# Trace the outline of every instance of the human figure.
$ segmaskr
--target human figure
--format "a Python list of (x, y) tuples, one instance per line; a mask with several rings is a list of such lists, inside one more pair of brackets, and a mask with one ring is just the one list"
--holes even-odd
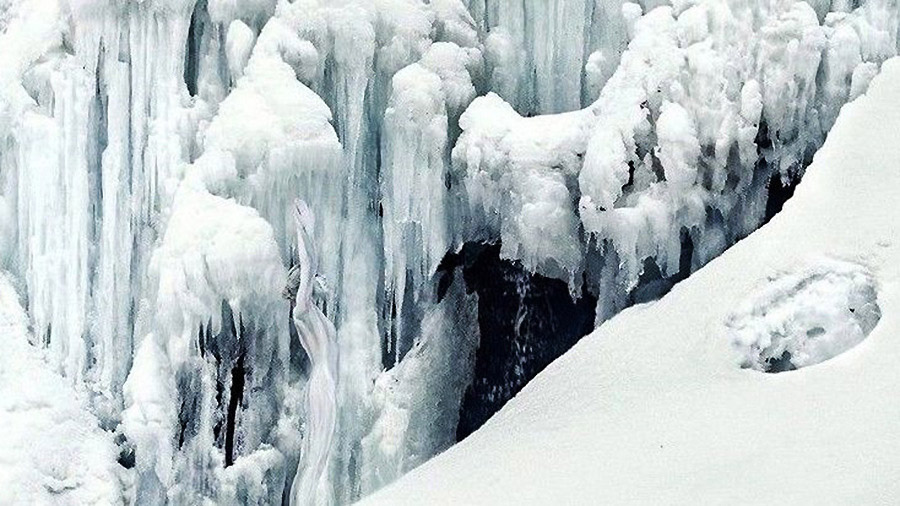
[(299, 263), (290, 270), (283, 297), (294, 300), (292, 316), (300, 341), (310, 360), (310, 373), (306, 394), (307, 429), (303, 439), (300, 459), (291, 489), (291, 506), (318, 506), (331, 503), (330, 487), (327, 481), (336, 423), (336, 389), (335, 374), (337, 363), (337, 350), (334, 325), (313, 301), (313, 292), (316, 284), (317, 264), (312, 239), (315, 218), (304, 201), (297, 200), (294, 215), (297, 232), (297, 250)]

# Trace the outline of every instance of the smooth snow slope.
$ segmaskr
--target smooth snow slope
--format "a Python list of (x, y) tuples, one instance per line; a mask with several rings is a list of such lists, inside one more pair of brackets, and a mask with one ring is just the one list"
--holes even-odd
[[(866, 95), (846, 107), (792, 200), (769, 224), (693, 275), (660, 301), (630, 309), (605, 324), (544, 371), (486, 425), (464, 441), (367, 500), (364, 504), (769, 504), (898, 504), (900, 497), (900, 307), (900, 60), (889, 61)], [(740, 367), (740, 356), (731, 343), (726, 323), (784, 274), (819, 269), (831, 263), (822, 257), (864, 265), (874, 278), (882, 317), (865, 341), (831, 360), (791, 372), (768, 374)], [(816, 307), (803, 299), (798, 306)]]
[(110, 434), (100, 429), (94, 416), (85, 409), (70, 383), (52, 371), (39, 350), (28, 343), (27, 317), (7, 276), (0, 272), (0, 338), (2, 345), (0, 356), (0, 504), (59, 505), (105, 505), (121, 503), (120, 493), (122, 488), (116, 468), (117, 449)]

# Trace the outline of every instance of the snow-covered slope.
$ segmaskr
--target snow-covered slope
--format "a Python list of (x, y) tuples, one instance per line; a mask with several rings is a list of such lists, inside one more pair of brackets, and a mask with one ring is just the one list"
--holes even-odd
[[(900, 495), (900, 406), (895, 397), (900, 377), (900, 257), (900, 60), (888, 61), (867, 94), (845, 108), (793, 198), (775, 219), (675, 288), (659, 302), (630, 308), (606, 323), (545, 370), (478, 432), (369, 499), (364, 504), (751, 504), (894, 504)], [(768, 374), (748, 367), (746, 353), (774, 351), (778, 338), (805, 342), (796, 355), (824, 358), (850, 348), (832, 359), (783, 374)], [(760, 340), (746, 338), (755, 329)], [(869, 336), (853, 346), (870, 329)]]
[(89, 413), (68, 381), (51, 370), (38, 349), (30, 345), (27, 318), (16, 293), (5, 274), (0, 273), (0, 338), (2, 345), (0, 360), (0, 446), (0, 504), (17, 504), (104, 505), (121, 503), (122, 484), (116, 468), (117, 449), (110, 434), (100, 429), (94, 416)]

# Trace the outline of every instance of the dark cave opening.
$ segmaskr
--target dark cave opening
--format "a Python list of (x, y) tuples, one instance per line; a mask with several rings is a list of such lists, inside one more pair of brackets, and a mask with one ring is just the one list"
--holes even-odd
[[(474, 377), (463, 398), (457, 430), (457, 440), (462, 440), (481, 426), (542, 370), (594, 330), (598, 298), (588, 290), (586, 282), (578, 298), (573, 300), (565, 281), (530, 273), (518, 262), (502, 259), (499, 244), (467, 243), (458, 254), (448, 254), (441, 264), (437, 286), (437, 300), (442, 298), (457, 271), (461, 270), (467, 291), (478, 295), (478, 317), (481, 339), (475, 358)], [(627, 306), (657, 300), (690, 274), (694, 246), (689, 231), (683, 230), (679, 273), (665, 278), (653, 260), (648, 260), (637, 286), (627, 295)]]
[[(572, 300), (567, 283), (528, 272), (521, 264), (500, 258), (500, 245), (468, 243), (458, 255), (446, 259), (443, 268), (461, 267), (467, 291), (478, 294), (478, 316), (481, 340), (476, 356), (474, 378), (463, 399), (456, 438), (460, 441), (482, 425), (529, 381), (554, 360), (568, 350), (583, 336), (593, 330), (596, 298), (585, 290), (577, 300)], [(445, 275), (439, 282), (439, 294), (450, 284)]]

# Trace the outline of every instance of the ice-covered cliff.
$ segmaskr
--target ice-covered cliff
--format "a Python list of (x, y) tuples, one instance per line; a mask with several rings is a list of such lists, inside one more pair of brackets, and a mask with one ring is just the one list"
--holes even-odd
[(290, 215), (295, 198), (307, 202), (314, 214), (313, 250), (319, 261), (316, 304), (337, 329), (337, 427), (328, 479), (335, 502), (347, 503), (397, 478), (475, 429), (539, 371), (593, 327), (633, 303), (657, 296), (759, 226), (779, 209), (834, 122), (841, 105), (864, 91), (884, 60), (897, 53), (900, 11), (897, 0), (834, 1), (760, 0), (696, 0), (625, 2), (618, 0), (0, 0), (0, 263), (14, 275), (49, 365), (84, 393), (104, 429), (115, 433), (133, 483), (123, 493), (138, 503), (203, 502), (277, 503), (287, 497), (310, 416), (303, 401), (310, 368), (281, 296), (288, 270), (298, 261)]
[(782, 213), (679, 285), (659, 301), (630, 308), (605, 323), (538, 376), (473, 436), (360, 503), (367, 505), (417, 505), (426, 496), (429, 504), (762, 504), (774, 497), (791, 504), (888, 504), (900, 497), (900, 406), (895, 401), (900, 355), (900, 242), (900, 208), (894, 205), (900, 193), (900, 146), (895, 141), (900, 123), (900, 58), (888, 61), (868, 92), (842, 110), (832, 132)]

